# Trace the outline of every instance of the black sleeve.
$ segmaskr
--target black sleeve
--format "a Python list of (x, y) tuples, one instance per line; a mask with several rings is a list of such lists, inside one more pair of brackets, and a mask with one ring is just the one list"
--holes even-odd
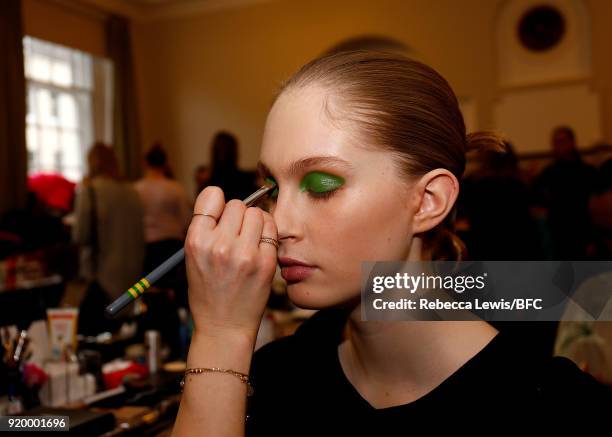
[(251, 363), (250, 376), (254, 390), (253, 395), (247, 399), (247, 414), (245, 430), (245, 437), (251, 437), (272, 435), (276, 426), (281, 426), (275, 414), (279, 409), (277, 404), (288, 401), (282, 393), (282, 387), (288, 384), (290, 364), (291, 335), (271, 342), (263, 346), (254, 353)]

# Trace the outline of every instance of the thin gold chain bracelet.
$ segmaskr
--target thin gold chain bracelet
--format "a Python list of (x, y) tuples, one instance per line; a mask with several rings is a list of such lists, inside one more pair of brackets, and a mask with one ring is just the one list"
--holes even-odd
[(230, 374), (239, 378), (241, 382), (245, 383), (247, 386), (247, 396), (253, 396), (254, 390), (248, 375), (243, 373), (238, 372), (231, 369), (226, 369), (213, 367), (211, 368), (190, 368), (186, 369), (183, 378), (180, 383), (181, 391), (183, 390), (185, 384), (186, 378), (189, 374), (199, 374), (207, 372), (226, 373)]

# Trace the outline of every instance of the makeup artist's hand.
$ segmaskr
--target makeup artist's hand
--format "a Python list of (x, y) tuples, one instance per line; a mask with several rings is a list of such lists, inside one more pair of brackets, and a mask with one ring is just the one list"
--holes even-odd
[(257, 207), (246, 207), (242, 201), (235, 199), (225, 203), (223, 191), (219, 187), (209, 186), (200, 193), (195, 204), (194, 213), (207, 213), (219, 218), (217, 224), (212, 217), (198, 215), (194, 216), (189, 227), (185, 246), (186, 262), (189, 287), (189, 302), (195, 325), (195, 335), (207, 335), (222, 337), (235, 334), (248, 337), (254, 342), (268, 300), (277, 263), (277, 251), (274, 245), (258, 241), (263, 236), (277, 239), (277, 227), (271, 215)]

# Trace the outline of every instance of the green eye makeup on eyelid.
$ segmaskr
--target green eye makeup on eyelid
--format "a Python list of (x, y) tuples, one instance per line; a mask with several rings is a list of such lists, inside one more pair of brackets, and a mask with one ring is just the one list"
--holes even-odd
[(344, 179), (340, 177), (321, 172), (315, 172), (317, 171), (306, 174), (300, 184), (301, 191), (307, 190), (316, 193), (323, 193), (332, 191), (344, 184)]
[(268, 195), (271, 197), (276, 197), (278, 193), (278, 185), (274, 179), (270, 177), (266, 177), (264, 181), (265, 183), (270, 184), (275, 186), (274, 190)]
[[(344, 178), (326, 173), (314, 171), (316, 172), (311, 172), (304, 176), (304, 177), (300, 183), (300, 191), (308, 191), (315, 194), (320, 193), (327, 193), (335, 190), (344, 184)], [(272, 183), (277, 185), (275, 179), (268, 177), (264, 180), (268, 183)], [(271, 196), (272, 198), (278, 194), (278, 187), (272, 191)]]

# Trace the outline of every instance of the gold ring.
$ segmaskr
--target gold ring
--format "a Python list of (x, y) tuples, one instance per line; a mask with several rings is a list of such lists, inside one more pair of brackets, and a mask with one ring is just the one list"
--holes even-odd
[(207, 216), (212, 218), (216, 223), (218, 222), (218, 218), (211, 214), (201, 213), (195, 213), (191, 216)]
[(261, 237), (260, 239), (260, 243), (262, 242), (271, 244), (275, 246), (278, 249), (280, 245), (278, 241), (278, 240), (275, 239), (270, 237)]

